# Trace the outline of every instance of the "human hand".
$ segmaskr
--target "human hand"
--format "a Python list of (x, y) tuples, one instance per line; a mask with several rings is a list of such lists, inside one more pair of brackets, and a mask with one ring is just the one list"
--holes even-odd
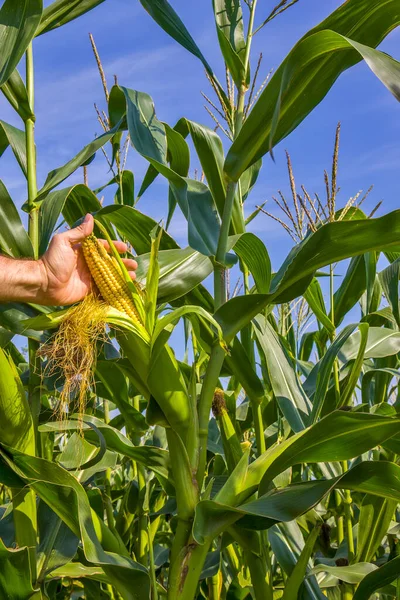
[[(80, 244), (83, 240), (93, 232), (94, 220), (92, 215), (87, 214), (82, 224), (75, 228), (53, 236), (48, 249), (39, 262), (41, 272), (42, 282), (36, 303), (46, 305), (65, 305), (72, 304), (81, 300), (88, 294), (92, 285), (92, 279), (88, 268), (85, 262)], [(122, 259), (132, 279), (136, 278), (137, 261), (130, 259)], [(116, 240), (115, 246), (119, 253), (127, 252), (127, 244)], [(110, 246), (105, 240), (100, 240), (108, 251)]]

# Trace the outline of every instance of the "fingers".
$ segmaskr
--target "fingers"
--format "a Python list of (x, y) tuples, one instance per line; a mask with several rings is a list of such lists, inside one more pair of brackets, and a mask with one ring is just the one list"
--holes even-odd
[(92, 214), (87, 214), (83, 222), (79, 226), (62, 233), (58, 235), (72, 245), (81, 242), (93, 232), (94, 224), (94, 220)]
[(128, 271), (134, 271), (138, 268), (138, 264), (135, 260), (131, 259), (123, 259), (123, 262)]
[[(93, 232), (94, 226), (94, 219), (91, 214), (87, 214), (83, 222), (78, 226), (59, 235), (58, 236), (72, 245), (79, 244), (81, 242)], [(115, 248), (120, 254), (128, 252), (128, 247), (126, 243), (119, 241), (113, 241)], [(127, 265), (128, 271), (130, 268), (133, 272), (137, 267), (137, 263), (133, 260), (127, 259), (129, 266)], [(112, 252), (109, 243), (105, 240), (99, 238), (99, 241), (105, 248), (108, 252)]]
[[(123, 253), (127, 252), (128, 248), (126, 243), (119, 241), (113, 241), (115, 247), (119, 253)], [(112, 252), (109, 244), (106, 240), (100, 239), (99, 240), (99, 241), (105, 248), (108, 252)]]
[(123, 259), (123, 262), (128, 271), (128, 273), (132, 280), (136, 279), (136, 274), (135, 272), (138, 266), (137, 262), (135, 260), (131, 259)]

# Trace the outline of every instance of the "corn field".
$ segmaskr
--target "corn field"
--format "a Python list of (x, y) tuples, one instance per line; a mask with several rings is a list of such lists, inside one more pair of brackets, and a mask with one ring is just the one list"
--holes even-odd
[[(154, 28), (160, 28), (204, 67), (205, 125), (183, 117), (170, 125), (157, 119), (157, 98), (130, 87), (122, 72), (110, 88), (93, 35), (91, 42), (105, 94), (92, 119), (102, 132), (39, 184), (36, 153), (35, 76), (41, 66), (34, 53), (36, 37), (51, 34), (105, 2), (113, 11), (113, 0), (56, 0), (43, 8), (42, 0), (4, 0), (0, 9), (0, 90), (15, 113), (18, 128), (0, 119), (0, 155), (13, 152), (26, 186), (26, 201), (20, 211), (0, 180), (0, 261), (14, 260), (43, 265), (65, 230), (82, 232), (78, 246), (69, 234), (68, 252), (75, 251), (87, 293), (79, 302), (59, 280), (61, 303), (48, 295), (30, 303), (13, 297), (0, 303), (0, 600), (273, 600), (400, 599), (400, 303), (400, 209), (378, 217), (368, 193), (340, 201), (340, 124), (332, 138), (333, 160), (323, 175), (324, 197), (312, 194), (296, 181), (296, 167), (287, 153), (289, 197), (276, 193), (274, 209), (252, 202), (252, 190), (264, 165), (273, 170), (275, 147), (292, 133), (323, 100), (340, 75), (362, 61), (395, 98), (400, 99), (400, 63), (376, 48), (400, 22), (400, 0), (348, 0), (299, 40), (273, 74), (251, 49), (254, 36), (271, 30), (299, 0), (282, 0), (276, 4), (254, 0), (214, 0), (196, 8), (213, 14), (221, 56), (206, 57), (168, 0), (135, 0)], [(254, 219), (266, 219), (289, 235), (293, 246), (283, 263), (272, 268), (268, 246), (247, 228)], [(144, 212), (146, 195), (156, 179), (164, 181), (166, 221), (158, 223)], [(168, 231), (175, 213), (183, 216), (189, 245), (181, 248)], [(91, 189), (91, 161), (105, 152), (103, 186)], [(128, 149), (147, 166), (140, 184), (127, 166)], [(223, 64), (226, 77), (217, 78), (215, 64)], [(70, 184), (69, 176), (79, 173), (81, 183)], [(136, 280), (127, 266), (137, 260)], [(180, 361), (176, 339), (186, 351)]]

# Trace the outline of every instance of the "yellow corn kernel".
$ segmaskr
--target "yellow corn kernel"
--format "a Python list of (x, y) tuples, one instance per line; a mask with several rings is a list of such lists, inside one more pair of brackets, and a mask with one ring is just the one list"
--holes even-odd
[(102, 245), (92, 233), (82, 243), (82, 248), (85, 260), (87, 265), (99, 291), (104, 300), (111, 306), (127, 314), (133, 319), (142, 324), (140, 317), (134, 303), (127, 284), (121, 273), (118, 263), (114, 258), (110, 256)]

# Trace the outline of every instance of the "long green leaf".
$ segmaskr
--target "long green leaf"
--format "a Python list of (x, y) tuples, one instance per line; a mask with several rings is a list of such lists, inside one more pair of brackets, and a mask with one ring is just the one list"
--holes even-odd
[(238, 89), (249, 80), (245, 63), (245, 55), (246, 45), (243, 30), (243, 18), (241, 4), (240, 0), (213, 0), (213, 5), (218, 38), (222, 54)]
[(246, 265), (253, 276), (256, 287), (258, 293), (268, 293), (271, 279), (271, 261), (267, 249), (261, 239), (252, 233), (247, 232), (241, 235), (233, 247), (234, 251)]
[(25, 178), (27, 175), (26, 146), (25, 132), (5, 122), (0, 120), (0, 158), (8, 146), (10, 146), (25, 176)]
[(316, 526), (309, 535), (299, 557), (298, 561), (287, 581), (286, 581), (284, 593), (281, 600), (295, 600), (298, 596), (301, 587), (305, 578), (310, 557), (311, 557), (317, 539), (320, 532), (320, 527)]
[(262, 317), (257, 317), (254, 330), (266, 361), (270, 382), (277, 402), (283, 414), (294, 432), (302, 431), (308, 425), (311, 411), (311, 404), (304, 391), (293, 367), (290, 363), (275, 332), (269, 323)]
[(14, 71), (35, 34), (42, 14), (42, 0), (5, 0), (0, 10), (0, 86), (7, 82), (7, 81)]
[(359, 520), (357, 544), (357, 553), (355, 558), (355, 562), (371, 562), (387, 532), (397, 504), (396, 500), (392, 500), (384, 497), (379, 497), (368, 494), (363, 499), (361, 506)]
[(378, 219), (366, 219), (354, 221), (341, 221), (327, 224), (321, 227), (292, 250), (272, 280), (270, 293), (266, 295), (256, 294), (233, 298), (222, 306), (216, 314), (217, 320), (221, 323), (228, 341), (268, 304), (287, 302), (304, 293), (317, 270), (329, 264), (370, 251), (383, 249), (387, 247), (395, 247), (399, 246), (400, 224), (400, 211), (395, 211)]
[(15, 69), (8, 79), (0, 88), (4, 95), (10, 103), (13, 108), (24, 121), (35, 116), (34, 115), (30, 106), (26, 88), (24, 83), (17, 69)]
[(204, 57), (199, 48), (178, 15), (166, 0), (140, 0), (141, 4), (159, 26), (175, 40), (200, 60), (209, 74), (212, 75), (212, 69)]
[[(56, 464), (43, 459), (34, 457), (7, 448), (6, 453), (1, 452), (3, 459), (38, 495), (82, 541), (83, 549), (86, 559), (92, 563), (101, 565), (109, 577), (111, 582), (120, 592), (126, 600), (141, 600), (149, 594), (149, 580), (146, 569), (132, 560), (124, 548), (124, 555), (119, 554), (122, 550), (121, 545), (91, 509), (84, 489), (75, 477)], [(98, 535), (102, 536), (102, 543), (106, 550), (102, 546), (99, 541)]]
[(23, 226), (17, 210), (4, 184), (0, 180), (0, 219), (1, 223), (0, 234), (0, 249), (2, 253), (10, 255), (16, 258), (28, 257), (29, 258), (33, 257), (33, 250), (31, 242), (27, 233)]
[(44, 9), (36, 35), (40, 35), (65, 24), (79, 17), (106, 0), (56, 0)]
[(388, 56), (374, 49), (400, 22), (397, 0), (350, 0), (343, 4), (319, 25), (308, 32), (295, 46), (278, 69), (261, 95), (232, 146), (226, 158), (225, 169), (230, 178), (237, 180), (246, 169), (298, 126), (303, 120), (326, 95), (341, 73), (364, 58), (368, 65), (387, 87), (396, 95), (398, 88), (398, 63)]
[[(212, 264), (209, 258), (189, 247), (182, 249), (161, 250), (158, 256), (160, 268), (158, 291), (158, 300), (166, 302), (182, 297), (204, 280), (206, 277), (212, 273)], [(138, 281), (144, 285), (146, 284), (149, 262), (149, 253), (137, 256), (138, 268), (136, 272)]]
[(311, 416), (312, 422), (316, 421), (323, 410), (325, 399), (328, 389), (331, 375), (334, 363), (342, 347), (353, 332), (357, 325), (347, 325), (338, 335), (330, 346), (320, 362), (313, 368), (317, 371), (316, 382), (316, 387), (313, 401), (312, 418)]
[(44, 199), (49, 192), (61, 183), (87, 161), (103, 146), (108, 142), (119, 129), (119, 124), (115, 128), (105, 133), (98, 137), (92, 142), (83, 148), (77, 155), (64, 165), (50, 172), (47, 177), (43, 186), (39, 191), (35, 201), (39, 203)]
[[(29, 554), (27, 547), (15, 549), (16, 548), (7, 548), (0, 538), (0, 591), (3, 598), (11, 598), (14, 600), (31, 600), (36, 592), (32, 585), (31, 580)], [(36, 600), (39, 600), (39, 595)]]
[(220, 499), (219, 495), (212, 501), (206, 500), (199, 503), (197, 507), (194, 525), (194, 536), (199, 543), (203, 543), (228, 527), (233, 523), (248, 529), (260, 530), (269, 528), (278, 522), (289, 522), (312, 509), (329, 493), (336, 488), (349, 489), (363, 493), (371, 493), (380, 497), (388, 497), (398, 502), (400, 498), (400, 467), (394, 463), (387, 462), (368, 461), (360, 463), (352, 469), (337, 477), (327, 480), (318, 480), (293, 484), (286, 487), (274, 490), (247, 503), (234, 507)]
[(353, 600), (370, 600), (372, 594), (379, 589), (391, 583), (399, 577), (400, 567), (400, 557), (396, 557), (381, 566), (364, 577), (358, 586), (353, 597)]

